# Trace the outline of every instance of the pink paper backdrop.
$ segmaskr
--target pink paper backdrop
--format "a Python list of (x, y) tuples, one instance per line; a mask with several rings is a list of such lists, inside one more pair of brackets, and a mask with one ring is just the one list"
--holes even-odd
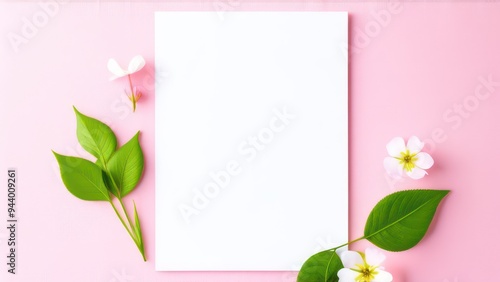
[[(350, 238), (356, 238), (362, 234), (365, 219), (376, 202), (388, 193), (405, 188), (428, 187), (452, 189), (452, 193), (444, 201), (426, 238), (415, 249), (400, 253), (387, 253), (386, 268), (395, 276), (395, 281), (434, 282), (492, 281), (498, 277), (495, 266), (500, 248), (497, 239), (500, 235), (497, 175), (500, 137), (500, 35), (500, 4), (487, 2), (471, 3), (435, 2), (431, 3), (337, 2), (244, 2), (237, 0), (216, 0), (187, 3), (111, 3), (95, 2), (58, 4), (45, 9), (38, 2), (0, 3), (0, 68), (2, 107), (0, 114), (2, 183), (6, 183), (6, 168), (17, 167), (20, 181), (18, 199), (19, 234), (18, 275), (7, 274), (5, 261), (7, 229), (0, 228), (0, 281), (249, 281), (295, 281), (296, 273), (268, 272), (221, 272), (167, 273), (154, 271), (154, 49), (154, 10), (212, 10), (224, 18), (224, 10), (281, 10), (348, 11), (350, 15)], [(144, 179), (127, 200), (128, 205), (134, 198), (141, 216), (149, 260), (145, 263), (107, 203), (86, 202), (77, 199), (68, 193), (61, 182), (51, 148), (63, 154), (87, 156), (77, 143), (72, 105), (76, 105), (82, 112), (106, 121), (116, 131), (120, 145), (140, 129), (146, 161)], [(436, 163), (424, 180), (392, 182), (385, 175), (381, 160), (386, 156), (385, 145), (392, 137), (417, 135), (426, 140)], [(124, 95), (126, 80), (108, 81), (107, 60), (112, 56), (125, 65), (135, 54), (141, 54), (147, 59), (147, 67), (134, 81), (146, 89), (147, 94), (139, 104), (137, 113), (132, 114)], [(6, 188), (0, 194), (1, 219), (6, 217)], [(22, 34), (28, 20), (39, 26)], [(328, 238), (318, 238), (318, 247), (328, 248)], [(359, 251), (370, 244), (363, 242), (352, 246)], [(18, 46), (10, 41), (16, 34), (16, 38)]]

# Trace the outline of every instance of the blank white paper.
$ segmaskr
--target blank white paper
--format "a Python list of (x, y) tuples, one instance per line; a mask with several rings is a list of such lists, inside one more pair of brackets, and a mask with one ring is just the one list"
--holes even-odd
[(157, 12), (155, 16), (156, 90), (156, 270), (163, 271), (298, 270), (303, 262), (315, 252), (347, 242), (348, 228), (348, 135), (347, 60), (345, 53), (347, 38), (347, 13), (342, 12), (176, 12)]

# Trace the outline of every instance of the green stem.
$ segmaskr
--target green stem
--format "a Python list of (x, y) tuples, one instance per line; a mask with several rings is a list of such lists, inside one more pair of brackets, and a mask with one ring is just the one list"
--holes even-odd
[[(134, 227), (134, 229), (138, 227), (136, 225), (137, 223), (138, 222), (132, 223), (132, 220), (130, 220), (130, 217), (126, 208), (125, 209), (125, 205), (123, 202), (121, 197), (117, 197), (119, 201), (129, 225), (130, 225), (130, 228)], [(137, 246), (137, 247), (141, 253), (143, 259), (146, 261), (146, 256), (144, 253), (144, 244), (143, 246), (141, 237), (134, 233), (137, 237), (135, 237), (134, 241)], [(139, 232), (142, 232), (140, 229)]]
[(127, 211), (121, 197), (120, 192), (117, 185), (112, 176), (108, 171), (106, 162), (102, 160), (103, 167), (105, 172), (111, 180), (112, 184), (115, 188), (120, 205), (126, 217), (127, 221), (129, 225), (126, 224), (122, 217), (119, 213), (111, 199), (109, 201), (113, 209), (123, 225), (133, 240), (140, 252), (142, 256), (144, 261), (146, 261), (145, 253), (144, 250), (144, 246), (141, 238), (135, 236), (135, 232), (130, 232), (133, 231), (135, 225), (131, 221)]
[(358, 241), (365, 239), (365, 236), (358, 238), (354, 240), (348, 242), (339, 246), (326, 250), (328, 251), (336, 251), (336, 250), (345, 246), (347, 246)]
[[(144, 246), (141, 239), (140, 238), (136, 238), (135, 233), (130, 230), (130, 229), (134, 228), (129, 219), (128, 220), (130, 225), (130, 228), (129, 228), (116, 208), (111, 199), (110, 198), (109, 202), (111, 205), (116, 214), (120, 220), (120, 221), (125, 228), (137, 247), (141, 254), (144, 261), (146, 261), (147, 260), (145, 256)], [(127, 219), (128, 217), (127, 212), (125, 208), (122, 203), (122, 208), (127, 216)], [(120, 201), (121, 202), (121, 198)]]
[(110, 203), (112, 207), (115, 212), (115, 213), (120, 220), (120, 221), (123, 225), (127, 231), (134, 241), (134, 242), (136, 241), (135, 238), (131, 232), (129, 228), (126, 224), (122, 217), (119, 213), (112, 201), (110, 198), (109, 203)]
[(119, 197), (117, 197), (121, 206), (122, 210), (123, 210), (126, 217), (127, 221), (132, 228), (134, 225), (131, 221), (126, 208), (125, 207), (121, 197), (120, 195)]
[[(138, 236), (138, 235), (134, 233), (137, 237), (134, 236), (134, 241), (136, 244), (142, 256), (144, 261), (146, 261), (144, 247), (141, 236)], [(118, 199), (123, 211), (124, 211), (126, 218), (131, 228), (135, 229), (136, 227), (137, 229), (137, 223), (133, 224), (128, 213), (127, 209), (126, 209), (121, 197), (121, 196), (118, 197)], [(142, 232), (139, 228), (139, 232), (141, 232), (142, 234)]]

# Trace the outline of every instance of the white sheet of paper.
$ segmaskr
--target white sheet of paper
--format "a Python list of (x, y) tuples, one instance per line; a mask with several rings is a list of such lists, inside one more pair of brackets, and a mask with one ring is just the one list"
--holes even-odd
[(156, 68), (156, 269), (176, 271), (202, 270), (296, 270), (314, 252), (348, 242), (348, 136), (347, 59), (344, 54), (347, 38), (347, 12), (227, 12), (222, 15), (214, 12), (157, 12), (155, 16)]

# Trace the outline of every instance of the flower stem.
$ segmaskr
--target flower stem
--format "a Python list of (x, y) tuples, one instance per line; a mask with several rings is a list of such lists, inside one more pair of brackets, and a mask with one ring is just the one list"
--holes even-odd
[(128, 78), (129, 82), (130, 90), (132, 94), (134, 93), (131, 79), (131, 75), (129, 74), (128, 73)]
[(132, 83), (131, 76), (132, 75), (128, 74), (129, 86), (130, 86), (131, 96), (130, 95), (133, 107), (133, 112), (135, 112), (136, 108), (136, 96), (133, 89), (133, 85)]

